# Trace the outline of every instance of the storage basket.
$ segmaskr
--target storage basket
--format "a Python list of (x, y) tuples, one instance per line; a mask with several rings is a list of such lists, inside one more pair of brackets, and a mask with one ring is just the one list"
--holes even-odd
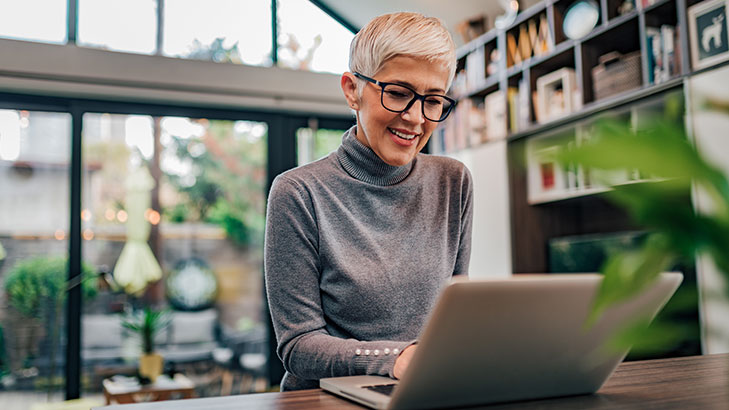
[(599, 100), (619, 93), (641, 87), (642, 82), (641, 63), (641, 57), (640, 50), (623, 55), (617, 51), (606, 54), (598, 58), (599, 64), (592, 69), (593, 88), (595, 100)]

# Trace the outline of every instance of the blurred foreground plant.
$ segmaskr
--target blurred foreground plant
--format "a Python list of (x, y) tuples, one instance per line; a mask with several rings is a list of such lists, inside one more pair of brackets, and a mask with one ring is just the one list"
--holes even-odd
[[(681, 262), (690, 262), (698, 255), (708, 255), (725, 277), (729, 280), (729, 180), (719, 169), (704, 159), (689, 141), (681, 124), (657, 117), (637, 132), (625, 124), (612, 120), (602, 120), (595, 125), (594, 138), (580, 146), (565, 147), (558, 155), (557, 161), (567, 164), (578, 164), (586, 169), (610, 171), (636, 170), (654, 182), (617, 185), (607, 194), (608, 198), (625, 208), (632, 218), (650, 232), (643, 246), (637, 250), (612, 255), (601, 268), (605, 276), (588, 321), (594, 322), (607, 307), (634, 295), (656, 279), (659, 274)], [(691, 189), (692, 182), (709, 195), (713, 203), (712, 212), (698, 212), (686, 198)], [(592, 174), (599, 178), (600, 171)]]

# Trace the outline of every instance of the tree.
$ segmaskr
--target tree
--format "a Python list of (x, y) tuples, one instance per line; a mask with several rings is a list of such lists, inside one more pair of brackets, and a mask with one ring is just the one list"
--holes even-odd
[(263, 230), (265, 198), (264, 192), (265, 180), (265, 138), (256, 137), (251, 129), (245, 132), (236, 132), (234, 123), (229, 121), (206, 120), (202, 119), (195, 122), (206, 126), (206, 133), (201, 137), (183, 138), (179, 136), (172, 136), (172, 143), (168, 146), (183, 163), (191, 164), (191, 171), (189, 175), (166, 174), (171, 184), (185, 196), (185, 207), (190, 211), (185, 215), (180, 215), (179, 208), (166, 210), (166, 216), (171, 219), (175, 217), (179, 220), (197, 220), (218, 224), (223, 228), (230, 239), (239, 244), (253, 244)]

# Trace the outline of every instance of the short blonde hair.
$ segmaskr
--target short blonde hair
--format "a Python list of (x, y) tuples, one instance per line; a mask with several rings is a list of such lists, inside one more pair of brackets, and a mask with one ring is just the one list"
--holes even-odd
[[(450, 87), (456, 69), (455, 46), (450, 34), (439, 18), (427, 17), (419, 13), (405, 12), (399, 12), (379, 16), (373, 19), (356, 34), (350, 45), (349, 67), (351, 72), (356, 72), (368, 76), (374, 76), (382, 67), (386, 61), (396, 56), (405, 56), (423, 59), (438, 64), (442, 64), (447, 68), (449, 75), (446, 90)], [(358, 90), (360, 91), (364, 84), (358, 84)]]

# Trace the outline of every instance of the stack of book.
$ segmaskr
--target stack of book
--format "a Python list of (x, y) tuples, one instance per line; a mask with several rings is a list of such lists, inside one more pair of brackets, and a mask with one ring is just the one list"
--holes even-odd
[(450, 93), (455, 99), (459, 99), (467, 95), (468, 91), (467, 84), (467, 75), (465, 70), (461, 70), (456, 73), (450, 89)]
[(484, 47), (479, 47), (466, 57), (465, 67), (466, 73), (466, 86), (469, 93), (480, 88), (485, 80), (486, 76), (486, 68), (485, 66), (486, 56)]
[(526, 130), (528, 128), (530, 119), (530, 103), (528, 85), (524, 79), (521, 79), (518, 84), (518, 87), (509, 87), (507, 91), (507, 95), (509, 114), (509, 128), (513, 134)]
[(495, 140), (505, 138), (508, 132), (507, 127), (507, 107), (506, 96), (503, 91), (496, 91), (489, 94), (484, 98), (485, 120), (485, 134), (487, 140)]
[(654, 27), (647, 27), (646, 32), (648, 84), (658, 84), (676, 76), (680, 74), (680, 61), (679, 28), (669, 25), (663, 25), (658, 28)]

